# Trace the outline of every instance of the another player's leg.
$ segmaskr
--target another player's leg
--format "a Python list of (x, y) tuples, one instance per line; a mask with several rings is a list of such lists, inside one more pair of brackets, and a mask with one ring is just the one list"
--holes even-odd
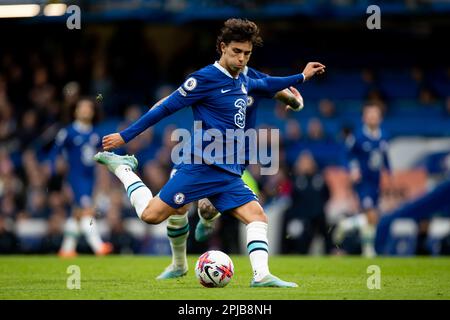
[(66, 221), (64, 229), (64, 235), (61, 247), (58, 253), (59, 256), (65, 258), (69, 258), (77, 256), (76, 248), (78, 242), (78, 238), (80, 234), (80, 228), (78, 220), (75, 216), (70, 216)]
[(360, 201), (360, 207), (362, 208), (362, 212), (354, 216), (345, 219), (339, 222), (334, 232), (333, 237), (334, 243), (339, 245), (344, 239), (347, 233), (357, 230), (359, 231), (361, 239), (362, 255), (368, 257), (374, 257), (376, 254), (374, 247), (376, 228), (378, 221), (378, 211), (376, 208), (378, 201), (378, 192), (377, 188), (368, 186), (363, 186), (358, 189), (358, 193)]
[(81, 211), (80, 228), (84, 235), (88, 244), (91, 248), (94, 253), (98, 256), (102, 256), (110, 254), (113, 250), (113, 247), (111, 243), (105, 242), (101, 239), (97, 226), (95, 219), (95, 210), (90, 207), (88, 208), (83, 208)]
[(231, 209), (232, 214), (246, 224), (247, 234), (247, 248), (253, 271), (253, 277), (250, 287), (299, 287), (296, 283), (284, 281), (270, 273), (268, 261), (269, 257), (268, 234), (268, 221), (267, 217), (259, 203), (256, 201), (252, 201), (232, 210)]
[(347, 234), (357, 230), (361, 230), (362, 227), (367, 224), (367, 217), (362, 211), (361, 213), (357, 213), (352, 216), (345, 218), (338, 222), (335, 229), (333, 233), (333, 240), (334, 244), (339, 245), (343, 242)]
[(197, 211), (199, 216), (199, 220), (196, 227), (195, 234), (195, 239), (200, 242), (204, 242), (210, 238), (214, 231), (215, 224), (217, 220), (221, 215), (208, 199), (205, 198), (198, 201), (198, 209)]
[(378, 223), (378, 213), (375, 208), (371, 208), (367, 210), (365, 214), (367, 223), (363, 225), (360, 230), (361, 239), (362, 251), (363, 256), (368, 257), (372, 257), (376, 256), (375, 246), (374, 245), (375, 241), (376, 227)]

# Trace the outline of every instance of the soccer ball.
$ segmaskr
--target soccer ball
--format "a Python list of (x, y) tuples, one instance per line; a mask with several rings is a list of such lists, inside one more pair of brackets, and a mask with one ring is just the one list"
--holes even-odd
[(234, 273), (234, 268), (233, 263), (228, 255), (220, 251), (215, 250), (211, 250), (206, 252), (200, 256), (196, 263), (195, 270), (196, 275), (200, 283), (204, 286), (209, 288), (214, 287), (223, 287), (227, 285), (230, 281)]

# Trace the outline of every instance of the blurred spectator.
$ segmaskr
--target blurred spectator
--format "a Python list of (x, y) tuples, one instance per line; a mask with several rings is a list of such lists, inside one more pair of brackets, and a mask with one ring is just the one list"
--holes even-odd
[(320, 120), (316, 118), (312, 118), (308, 123), (307, 136), (309, 141), (320, 141), (325, 139), (325, 135), (322, 124)]
[(144, 167), (143, 174), (143, 179), (145, 183), (151, 190), (156, 190), (153, 192), (159, 192), (169, 178), (168, 176), (168, 172), (161, 164), (161, 163), (155, 160), (151, 160), (146, 163)]
[(327, 118), (333, 118), (335, 115), (336, 111), (335, 104), (329, 99), (321, 99), (319, 102), (319, 111), (322, 117)]
[(10, 254), (17, 253), (18, 247), (18, 240), (16, 236), (10, 229), (8, 225), (8, 220), (1, 215), (0, 216), (0, 254)]
[(292, 166), (294, 163), (303, 146), (302, 139), (302, 132), (301, 127), (299, 122), (293, 119), (289, 119), (286, 123), (285, 128), (285, 133), (283, 141), (285, 154), (286, 154), (286, 160), (289, 166)]
[(307, 134), (307, 138), (305, 142), (304, 149), (309, 151), (314, 158), (319, 168), (324, 168), (325, 166), (334, 164), (339, 161), (339, 157), (336, 157), (336, 153), (339, 152), (339, 146), (336, 142), (326, 135), (323, 126), (322, 122), (317, 118), (311, 118), (308, 123)]
[(433, 105), (436, 103), (436, 99), (435, 95), (432, 91), (431, 89), (424, 87), (420, 89), (419, 94), (419, 102), (424, 106), (428, 106)]
[(41, 114), (42, 118), (48, 125), (54, 122), (59, 120), (59, 115), (60, 109), (55, 99), (56, 97), (56, 89), (53, 84), (49, 83), (48, 72), (47, 67), (40, 66), (35, 69), (34, 73), (33, 84), (34, 85), (30, 92), (30, 99), (33, 105)]
[(65, 220), (65, 216), (64, 212), (60, 213), (56, 213), (51, 215), (48, 220), (48, 227), (46, 235), (43, 238), (41, 244), (41, 253), (55, 253), (55, 254), (59, 251), (63, 238), (63, 232)]
[(50, 212), (47, 203), (47, 194), (43, 190), (38, 188), (33, 189), (29, 190), (27, 199), (28, 199), (26, 206), (27, 210), (33, 218), (48, 218)]
[[(92, 71), (92, 77), (90, 91), (92, 95), (102, 94), (102, 96), (107, 98), (110, 97), (112, 88), (112, 82), (108, 74), (106, 63), (106, 57), (101, 55), (96, 59), (97, 63), (94, 64)], [(104, 111), (108, 112), (111, 110), (106, 110)]]
[[(13, 109), (12, 105), (7, 101), (0, 101), (0, 142), (2, 146), (7, 148), (11, 150), (16, 147), (13, 144), (13, 139), (17, 128), (17, 124), (16, 120), (14, 116)], [(1, 82), (0, 85), (1, 87)]]
[(77, 102), (80, 98), (80, 93), (81, 89), (78, 82), (73, 81), (66, 84), (63, 89), (62, 115), (61, 119), (63, 124), (67, 125), (71, 122), (74, 109)]
[(108, 214), (108, 223), (110, 228), (110, 232), (109, 241), (114, 247), (113, 253), (118, 254), (131, 254), (135, 252), (136, 245), (136, 241), (131, 234), (130, 234), (125, 230), (123, 220), (121, 219), (120, 212), (120, 207), (115, 206), (114, 208), (119, 209), (119, 210), (111, 211)]
[(369, 91), (367, 95), (366, 101), (379, 105), (381, 110), (382, 110), (383, 115), (387, 113), (388, 112), (386, 104), (386, 100), (380, 90), (374, 88), (370, 90)]
[(331, 249), (332, 243), (325, 216), (325, 206), (330, 197), (330, 192), (322, 174), (318, 169), (317, 165), (311, 153), (307, 152), (302, 152), (298, 158), (295, 167), (294, 175), (292, 180), (293, 188), (291, 197), (292, 203), (285, 213), (284, 218), (284, 229), (282, 243), (282, 249), (283, 253), (298, 253), (305, 254), (309, 252), (312, 241), (316, 235), (320, 235), (323, 239), (325, 243), (325, 252), (329, 253)]
[(445, 116), (450, 117), (450, 96), (448, 96), (445, 100), (444, 108), (444, 112)]
[(19, 150), (26, 150), (29, 146), (33, 144), (34, 140), (38, 137), (39, 133), (39, 121), (38, 116), (35, 110), (28, 110), (22, 115), (22, 120), (20, 126), (20, 130), (18, 130), (18, 137), (20, 144)]

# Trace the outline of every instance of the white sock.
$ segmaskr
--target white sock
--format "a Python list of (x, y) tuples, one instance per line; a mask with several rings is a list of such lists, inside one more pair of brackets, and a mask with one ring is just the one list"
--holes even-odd
[(83, 216), (81, 219), (80, 223), (81, 229), (86, 238), (86, 240), (94, 252), (96, 252), (100, 250), (103, 244), (103, 242), (100, 237), (95, 221), (94, 221), (91, 226), (91, 220), (94, 218), (87, 216)]
[(63, 241), (61, 247), (61, 251), (66, 252), (76, 251), (77, 241), (79, 236), (80, 230), (78, 222), (75, 218), (68, 218), (65, 224)]
[(115, 169), (115, 174), (120, 180), (124, 186), (131, 203), (135, 209), (138, 216), (141, 219), (142, 214), (149, 202), (153, 197), (152, 192), (132, 170), (129, 166), (125, 165), (120, 165)]
[(370, 224), (367, 224), (361, 228), (361, 233), (360, 231), (361, 236), (362, 250), (363, 255), (367, 257), (374, 257), (376, 254), (375, 247), (374, 249), (374, 244), (376, 229), (374, 225)]
[(268, 223), (259, 221), (249, 223), (246, 227), (247, 233), (247, 248), (249, 256), (253, 271), (255, 281), (260, 281), (264, 277), (269, 274), (268, 257), (268, 239), (267, 235)]
[(366, 224), (367, 226), (367, 218), (365, 214), (357, 214), (357, 215), (350, 217), (347, 218), (342, 221), (341, 224), (342, 227), (345, 232), (349, 232), (355, 230), (361, 230)]
[(167, 234), (170, 242), (172, 253), (172, 264), (178, 267), (182, 268), (187, 267), (187, 260), (186, 253), (187, 239), (189, 234), (188, 211), (183, 215), (171, 215), (168, 219), (167, 230)]

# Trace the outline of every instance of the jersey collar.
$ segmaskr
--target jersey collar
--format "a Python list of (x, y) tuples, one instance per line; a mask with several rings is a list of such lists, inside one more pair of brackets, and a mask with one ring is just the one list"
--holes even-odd
[(373, 140), (382, 138), (381, 137), (381, 131), (380, 129), (374, 130), (376, 131), (371, 131), (367, 125), (364, 125), (363, 129), (363, 133), (368, 137)]
[(83, 133), (87, 133), (91, 131), (92, 129), (92, 125), (88, 125), (81, 122), (77, 120), (75, 121), (74, 121), (73, 125), (76, 130)]
[(218, 61), (215, 61), (215, 63), (213, 65), (227, 76), (233, 79), (237, 79), (239, 78), (239, 74), (238, 76), (234, 78), (225, 68), (220, 65)]

